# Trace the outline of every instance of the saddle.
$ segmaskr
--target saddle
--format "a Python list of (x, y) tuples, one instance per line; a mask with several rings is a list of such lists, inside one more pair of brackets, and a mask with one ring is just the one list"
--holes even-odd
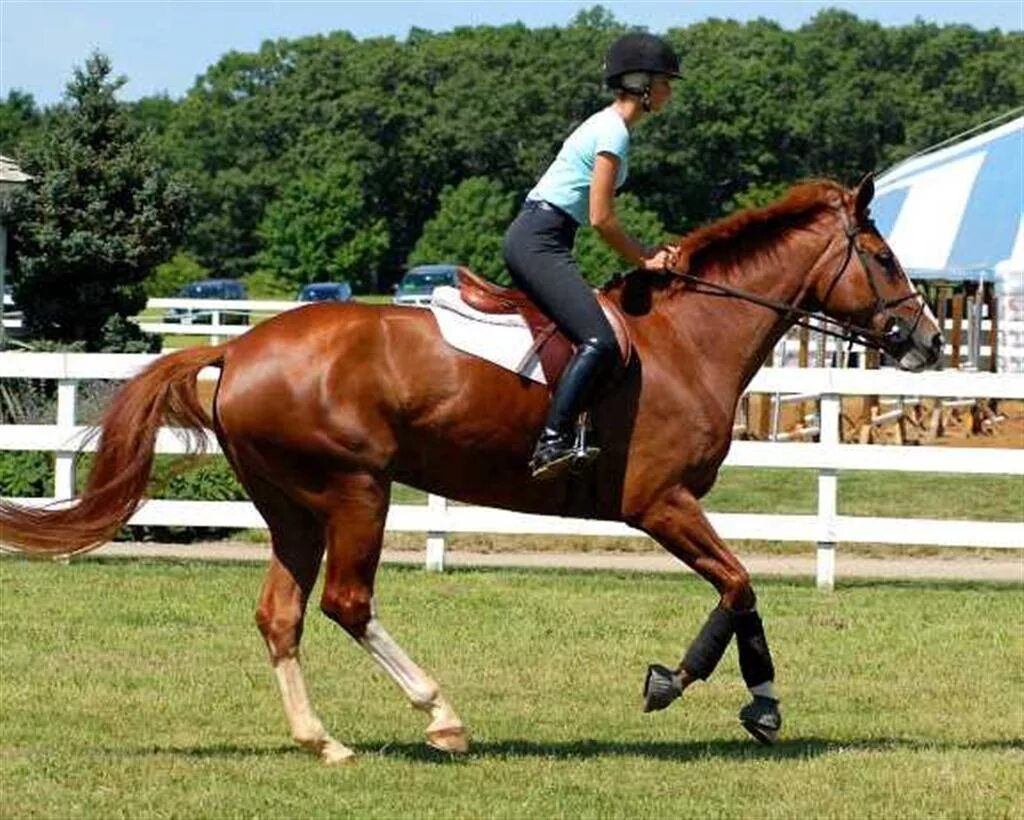
[[(517, 313), (522, 316), (534, 339), (534, 343), (524, 358), (523, 365), (535, 356), (540, 360), (546, 381), (551, 390), (556, 385), (574, 350), (573, 344), (557, 327), (555, 323), (537, 308), (522, 291), (497, 285), (481, 277), (464, 267), (459, 267), (457, 271), (460, 296), (467, 305), (483, 313), (504, 315)], [(622, 365), (627, 364), (632, 354), (632, 340), (627, 326), (617, 307), (602, 292), (596, 292), (595, 296), (614, 332), (619, 348)]]

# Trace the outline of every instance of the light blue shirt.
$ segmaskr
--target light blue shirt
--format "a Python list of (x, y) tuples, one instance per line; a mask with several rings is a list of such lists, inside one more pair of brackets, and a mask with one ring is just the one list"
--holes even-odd
[(581, 225), (589, 225), (589, 201), (591, 181), (597, 153), (615, 154), (619, 161), (615, 184), (616, 190), (622, 186), (628, 175), (628, 159), (629, 133), (623, 120), (615, 110), (609, 107), (592, 115), (565, 140), (558, 154), (536, 185), (527, 195), (527, 200), (544, 200), (566, 211)]

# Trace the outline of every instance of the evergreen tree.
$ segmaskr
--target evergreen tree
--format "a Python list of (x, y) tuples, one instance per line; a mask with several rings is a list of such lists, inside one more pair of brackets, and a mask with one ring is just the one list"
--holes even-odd
[(26, 151), (22, 168), (34, 177), (16, 203), (13, 220), (14, 269), (11, 276), (15, 299), (23, 310), (28, 333), (34, 338), (64, 343), (81, 342), (87, 350), (140, 350), (149, 346), (142, 332), (126, 319), (140, 312), (147, 302), (142, 282), (155, 266), (171, 257), (183, 234), (189, 207), (187, 190), (168, 175), (154, 158), (149, 139), (132, 126), (114, 96), (126, 79), (111, 77), (111, 63), (106, 56), (95, 52), (67, 86), (66, 106), (56, 112), (43, 138)]

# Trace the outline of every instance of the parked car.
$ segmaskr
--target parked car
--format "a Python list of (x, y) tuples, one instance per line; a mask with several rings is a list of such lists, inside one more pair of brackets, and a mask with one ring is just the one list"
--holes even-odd
[(457, 286), (457, 266), (449, 264), (434, 264), (413, 267), (405, 274), (396, 288), (393, 303), (397, 305), (417, 305), (424, 306), (429, 304), (433, 290), (442, 285)]
[[(176, 294), (176, 298), (230, 300), (244, 300), (248, 297), (244, 284), (236, 280), (228, 279), (209, 279), (188, 284)], [(212, 324), (212, 311), (194, 308), (171, 308), (164, 314), (164, 321), (168, 323), (195, 324)], [(249, 324), (249, 315), (243, 311), (227, 311), (221, 309), (220, 324)]]
[(299, 302), (315, 302), (328, 301), (347, 302), (352, 300), (353, 296), (351, 285), (346, 281), (339, 282), (320, 282), (308, 284), (301, 288), (296, 298)]

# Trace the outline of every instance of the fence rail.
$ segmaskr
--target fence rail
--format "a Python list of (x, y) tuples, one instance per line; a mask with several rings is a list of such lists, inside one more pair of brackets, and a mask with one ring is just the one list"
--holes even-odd
[[(778, 394), (815, 394), (820, 396), (820, 441), (811, 443), (734, 442), (725, 465), (740, 467), (781, 467), (814, 470), (818, 473), (817, 513), (800, 515), (710, 513), (709, 518), (724, 538), (817, 542), (817, 581), (823, 589), (834, 586), (836, 546), (844, 542), (1011, 548), (1024, 548), (1024, 524), (1016, 522), (960, 521), (838, 515), (837, 479), (839, 471), (864, 470), (982, 475), (1024, 475), (1024, 450), (1001, 448), (899, 447), (840, 443), (839, 433), (841, 396), (961, 397), (1024, 400), (1024, 375), (950, 372), (911, 374), (890, 370), (789, 369), (768, 367), (757, 374), (747, 392)], [(55, 452), (55, 497), (71, 498), (74, 488), (74, 457), (78, 448), (95, 449), (95, 442), (82, 443), (86, 428), (77, 424), (77, 384), (84, 379), (127, 379), (155, 357), (139, 355), (41, 353), (1, 353), (0, 379), (50, 379), (58, 381), (57, 423), (53, 425), (0, 425), (0, 450), (38, 450)], [(427, 533), (426, 563), (430, 569), (443, 569), (447, 533), (459, 532), (605, 536), (641, 535), (622, 523), (539, 516), (468, 506), (449, 506), (445, 499), (429, 495), (427, 505), (393, 505), (387, 521), (388, 530)], [(132, 524), (257, 528), (266, 525), (249, 502), (205, 502), (152, 499), (131, 518)], [(170, 429), (162, 429), (157, 439), (157, 453), (184, 453), (184, 442)], [(216, 379), (219, 371), (207, 367), (199, 379)], [(54, 499), (17, 499), (38, 506)], [(218, 452), (217, 442), (210, 436), (210, 452)]]

